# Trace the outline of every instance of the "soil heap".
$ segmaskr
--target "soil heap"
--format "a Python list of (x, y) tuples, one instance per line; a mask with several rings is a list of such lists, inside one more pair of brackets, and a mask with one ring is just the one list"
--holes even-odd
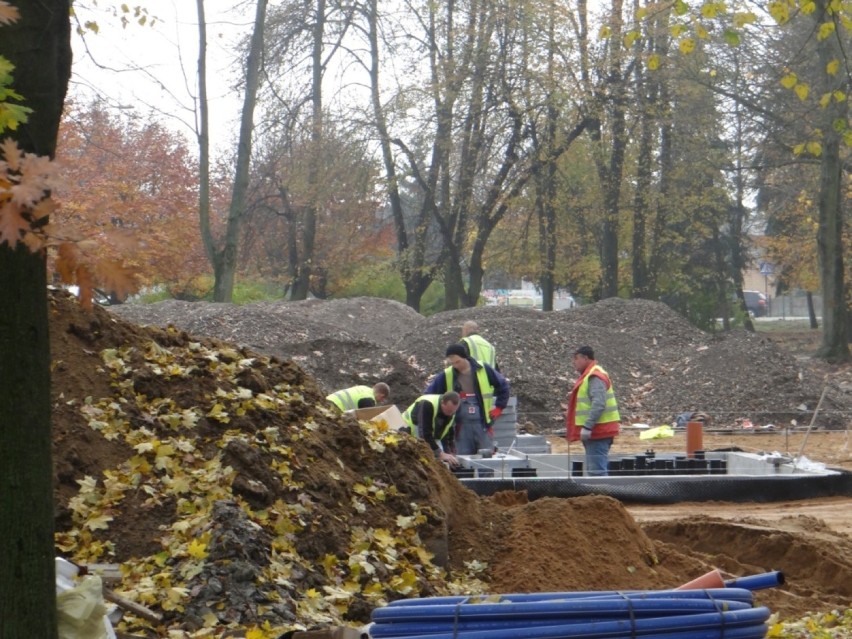
[(695, 328), (673, 310), (659, 302), (614, 298), (569, 310), (546, 313), (526, 308), (495, 306), (449, 311), (424, 317), (398, 302), (367, 297), (325, 301), (267, 302), (242, 306), (172, 301), (111, 307), (113, 313), (138, 324), (165, 327), (171, 325), (192, 333), (232, 341), (266, 354), (294, 360), (313, 375), (326, 393), (353, 385), (387, 381), (393, 390), (391, 400), (403, 409), (421, 393), (429, 377), (443, 368), (445, 347), (459, 339), (462, 322), (476, 319), (482, 335), (496, 345), (500, 370), (508, 377), (518, 401), (519, 420), (539, 432), (554, 432), (562, 428), (565, 401), (575, 376), (570, 356), (579, 345), (590, 344), (613, 379), (625, 422), (670, 423), (685, 410), (707, 412), (715, 428), (738, 428), (746, 419), (756, 426), (790, 427), (791, 422), (808, 423), (825, 387), (828, 387), (815, 427), (843, 428), (852, 415), (852, 385), (841, 386), (813, 374), (806, 365), (777, 346), (770, 338), (742, 330), (713, 335)]
[[(667, 588), (687, 581), (720, 562), (708, 549), (692, 555), (684, 541), (701, 537), (660, 530), (661, 541), (644, 532), (617, 501), (600, 496), (527, 502), (524, 493), (504, 493), (486, 500), (463, 488), (420, 441), (390, 431), (385, 423), (360, 423), (333, 410), (315, 378), (295, 363), (175, 328), (139, 327), (99, 308), (87, 312), (64, 293), (51, 293), (54, 449), (58, 548), (77, 563), (120, 563), (123, 577), (116, 591), (164, 616), (160, 625), (128, 615), (120, 629), (142, 636), (162, 636), (168, 629), (198, 637), (262, 627), (266, 637), (287, 629), (330, 623), (364, 623), (373, 608), (396, 598), (456, 593)], [(847, 605), (848, 585), (819, 577), (830, 572), (849, 575), (852, 544), (848, 539), (784, 539), (778, 543), (812, 549), (800, 562), (775, 550), (763, 560), (755, 549), (744, 564), (735, 545), (728, 546), (724, 566), (733, 576), (780, 568), (788, 573), (789, 589), (759, 593), (759, 600), (785, 616)]]

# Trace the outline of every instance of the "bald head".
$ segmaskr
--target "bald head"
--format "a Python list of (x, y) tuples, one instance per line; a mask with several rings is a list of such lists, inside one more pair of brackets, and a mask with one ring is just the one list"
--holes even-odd
[(465, 321), (462, 327), (462, 337), (466, 337), (473, 334), (478, 334), (479, 330), (478, 324), (473, 320)]

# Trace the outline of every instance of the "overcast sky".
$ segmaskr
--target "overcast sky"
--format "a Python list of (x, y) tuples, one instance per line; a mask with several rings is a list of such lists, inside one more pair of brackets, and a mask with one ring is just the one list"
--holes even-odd
[[(140, 27), (133, 14), (122, 14), (118, 0), (110, 8), (88, 9), (75, 4), (80, 24), (92, 20), (98, 24), (98, 33), (73, 34), (74, 64), (69, 96), (79, 102), (96, 95), (128, 115), (134, 110), (145, 117), (150, 112), (158, 113), (160, 121), (181, 132), (194, 144), (194, 98), (197, 94), (196, 68), (198, 53), (198, 38), (196, 4), (193, 0), (144, 0), (148, 24)], [(237, 56), (234, 45), (241, 35), (249, 33), (253, 16), (251, 11), (241, 13), (234, 9), (235, 0), (205, 0), (208, 29), (208, 87), (211, 115), (211, 142), (215, 147), (226, 148), (238, 130), (238, 111), (241, 101), (232, 90)], [(124, 29), (119, 18), (124, 15), (131, 21)]]

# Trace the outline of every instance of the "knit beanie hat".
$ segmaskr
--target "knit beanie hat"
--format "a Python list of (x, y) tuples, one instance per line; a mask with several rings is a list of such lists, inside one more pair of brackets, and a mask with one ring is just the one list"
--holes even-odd
[(462, 357), (467, 357), (467, 352), (464, 346), (458, 343), (454, 343), (447, 347), (446, 351), (445, 356), (448, 357), (452, 355), (456, 355)]

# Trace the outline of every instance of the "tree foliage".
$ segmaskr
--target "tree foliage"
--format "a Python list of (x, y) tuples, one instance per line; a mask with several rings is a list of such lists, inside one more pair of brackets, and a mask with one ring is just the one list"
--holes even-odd
[(122, 272), (132, 272), (141, 286), (164, 285), (175, 293), (183, 292), (192, 280), (206, 271), (206, 261), (195, 221), (197, 217), (197, 164), (183, 140), (157, 122), (145, 122), (135, 118), (123, 119), (108, 112), (102, 104), (94, 103), (84, 106), (70, 106), (62, 122), (57, 156), (64, 168), (64, 180), (55, 193), (60, 205), (56, 218), (70, 237), (87, 238), (90, 258), (102, 264), (116, 264), (123, 261)]

